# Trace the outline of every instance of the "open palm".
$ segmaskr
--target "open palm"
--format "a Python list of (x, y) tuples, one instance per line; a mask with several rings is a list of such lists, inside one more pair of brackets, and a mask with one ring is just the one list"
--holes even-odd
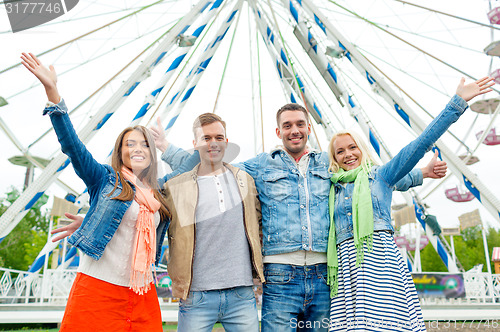
[(490, 77), (484, 77), (476, 81), (465, 85), (465, 80), (466, 79), (462, 78), (457, 88), (456, 94), (461, 97), (467, 102), (477, 96), (491, 91), (490, 87), (496, 83), (491, 81), (494, 79)]
[(22, 53), (21, 58), (21, 62), (23, 66), (35, 75), (40, 81), (43, 85), (47, 94), (48, 99), (55, 104), (59, 103), (61, 99), (57, 90), (57, 75), (55, 70), (53, 66), (45, 67), (36, 56), (32, 53)]
[(21, 59), (22, 64), (37, 77), (44, 86), (45, 87), (55, 87), (57, 83), (57, 75), (53, 66), (52, 65), (48, 68), (44, 66), (34, 54), (30, 53), (22, 53)]

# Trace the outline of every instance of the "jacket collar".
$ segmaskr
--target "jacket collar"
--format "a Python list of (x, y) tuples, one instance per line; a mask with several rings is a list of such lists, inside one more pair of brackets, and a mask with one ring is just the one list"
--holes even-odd
[[(275, 149), (271, 150), (270, 155), (274, 157), (277, 154), (282, 152), (286, 154), (291, 158), (293, 159), (286, 151), (283, 146), (279, 145), (281, 146), (277, 146)], [(309, 154), (311, 158), (312, 158), (320, 154), (321, 153), (319, 150), (308, 147), (307, 148), (309, 151), (308, 155)]]
[[(201, 163), (199, 163), (188, 173), (190, 177), (191, 178), (192, 178), (194, 182), (197, 182), (198, 172)], [(227, 163), (223, 162), (223, 165), (233, 173), (235, 177), (238, 177), (238, 173), (240, 172), (240, 169), (231, 165)]]

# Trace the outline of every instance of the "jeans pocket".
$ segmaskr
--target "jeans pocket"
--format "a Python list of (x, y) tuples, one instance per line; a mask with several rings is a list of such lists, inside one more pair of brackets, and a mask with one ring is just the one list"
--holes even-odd
[(245, 300), (250, 300), (255, 299), (255, 295), (253, 289), (253, 287), (249, 286), (244, 286), (242, 287), (238, 287), (234, 289), (234, 292), (236, 296), (240, 299)]
[(317, 273), (317, 278), (321, 280), (326, 286), (328, 278), (327, 269), (325, 268), (326, 269), (321, 269), (317, 270), (316, 275)]
[(183, 307), (190, 307), (198, 305), (203, 301), (204, 296), (202, 291), (191, 291), (186, 299), (187, 300), (180, 300), (180, 306)]
[(265, 276), (265, 283), (268, 284), (285, 284), (291, 281), (293, 276), (292, 272), (286, 271), (274, 270), (268, 269), (270, 270), (265, 270), (264, 274)]

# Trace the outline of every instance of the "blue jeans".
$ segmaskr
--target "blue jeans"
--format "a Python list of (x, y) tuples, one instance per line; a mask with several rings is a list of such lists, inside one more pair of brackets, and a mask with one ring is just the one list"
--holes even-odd
[(216, 322), (221, 322), (226, 332), (259, 332), (259, 324), (255, 298), (252, 285), (227, 289), (204, 291), (190, 291), (186, 300), (181, 300), (178, 313), (178, 332), (207, 331), (211, 331)]
[(306, 266), (301, 266), (277, 264), (265, 264), (264, 273), (266, 281), (263, 288), (262, 318), (261, 322), (262, 332), (307, 331), (327, 331), (329, 324), (330, 298), (330, 290), (326, 282), (327, 278), (327, 264), (321, 264)]

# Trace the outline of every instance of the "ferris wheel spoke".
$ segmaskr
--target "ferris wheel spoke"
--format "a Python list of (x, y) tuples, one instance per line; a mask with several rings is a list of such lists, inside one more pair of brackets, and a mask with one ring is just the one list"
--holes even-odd
[[(95, 33), (105, 28), (111, 27), (112, 25), (130, 17), (143, 11), (166, 0), (159, 0), (152, 4), (140, 7), (140, 8), (128, 14), (90, 31), (72, 39), (49, 49), (35, 55), (40, 58), (42, 56), (50, 53), (60, 48), (73, 43), (77, 41)], [(20, 66), (21, 64), (20, 62), (15, 64), (4, 69), (0, 70), (0, 75), (13, 69)]]

